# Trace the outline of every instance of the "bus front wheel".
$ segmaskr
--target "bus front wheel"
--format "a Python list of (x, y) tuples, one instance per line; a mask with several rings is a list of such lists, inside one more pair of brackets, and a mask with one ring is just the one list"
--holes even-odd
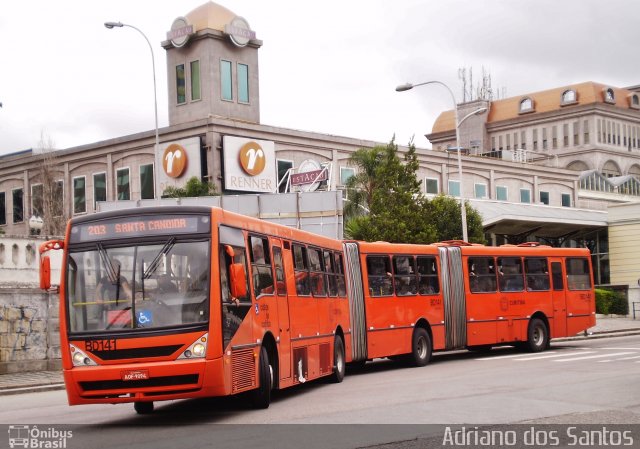
[(422, 328), (416, 328), (413, 334), (412, 341), (412, 355), (411, 360), (413, 365), (417, 367), (421, 367), (428, 364), (432, 355), (432, 349), (431, 340), (427, 331)]
[(540, 352), (546, 349), (549, 343), (549, 333), (546, 324), (540, 318), (535, 318), (530, 321), (528, 328), (527, 349), (531, 352)]
[(134, 405), (134, 410), (139, 414), (143, 415), (152, 413), (154, 409), (154, 403), (152, 402), (135, 402)]
[(269, 407), (271, 397), (272, 379), (272, 369), (270, 365), (268, 353), (265, 347), (263, 346), (260, 351), (259, 364), (259, 384), (258, 388), (252, 391), (252, 403), (254, 408), (259, 409), (265, 409)]

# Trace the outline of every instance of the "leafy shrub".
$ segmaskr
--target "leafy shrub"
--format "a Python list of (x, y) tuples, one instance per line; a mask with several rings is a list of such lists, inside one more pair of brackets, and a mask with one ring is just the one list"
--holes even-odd
[(628, 302), (624, 295), (614, 291), (605, 289), (595, 289), (596, 297), (596, 313), (608, 315), (609, 314), (628, 315)]

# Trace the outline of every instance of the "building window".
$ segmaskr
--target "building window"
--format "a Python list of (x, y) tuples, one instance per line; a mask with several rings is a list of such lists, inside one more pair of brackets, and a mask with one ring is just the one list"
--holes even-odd
[(185, 64), (181, 64), (176, 66), (176, 83), (177, 103), (182, 104), (186, 103), (186, 94), (185, 71)]
[(553, 149), (557, 149), (558, 142), (557, 137), (557, 126), (555, 125), (553, 126), (552, 127), (552, 147)]
[(73, 178), (73, 206), (74, 214), (86, 213), (86, 199), (85, 180), (85, 176)]
[(460, 181), (454, 180), (449, 180), (448, 185), (448, 191), (449, 195), (456, 197), (460, 197)]
[(534, 111), (534, 105), (532, 99), (528, 97), (526, 97), (520, 101), (519, 108), (519, 113), (523, 113), (532, 112)]
[(506, 186), (496, 186), (496, 199), (500, 201), (508, 201), (508, 190)]
[(155, 197), (154, 190), (154, 175), (153, 164), (147, 164), (139, 166), (140, 172), (140, 181), (141, 199), (152, 199)]
[(190, 62), (190, 74), (191, 100), (196, 101), (201, 99), (200, 69), (200, 64), (198, 60)]
[(539, 193), (539, 199), (540, 203), (547, 205), (549, 205), (550, 196), (549, 192), (541, 191)]
[(238, 90), (238, 101), (241, 103), (249, 103), (249, 82), (248, 65), (239, 63), (237, 66)]
[(223, 100), (231, 101), (233, 100), (232, 87), (232, 66), (231, 61), (221, 60), (220, 70), (221, 82), (221, 96)]
[(129, 168), (122, 169), (118, 169), (116, 172), (117, 199), (118, 200), (130, 200), (130, 187)]
[(506, 137), (506, 149), (508, 152), (511, 148), (511, 134), (507, 134)]
[(24, 213), (23, 194), (23, 190), (24, 189), (21, 188), (12, 190), (13, 214), (13, 223), (19, 223), (24, 221)]
[(290, 169), (293, 168), (293, 161), (277, 159), (278, 183), (278, 192), (282, 193), (286, 192), (289, 177), (287, 176)]
[(545, 151), (546, 150), (548, 149), (547, 138), (547, 128), (542, 128), (542, 136), (543, 134), (542, 147)]
[(102, 202), (107, 200), (107, 196), (106, 194), (107, 190), (106, 185), (106, 173), (97, 173), (93, 175), (93, 186), (94, 210), (97, 210), (97, 202), (102, 201)]
[(573, 145), (575, 146), (579, 145), (579, 122), (577, 121), (573, 123)]
[(0, 225), (6, 225), (6, 196), (5, 192), (0, 192)]
[(425, 181), (425, 185), (426, 193), (429, 194), (438, 194), (439, 192), (439, 183), (438, 179), (434, 178), (426, 178)]
[(526, 135), (525, 131), (521, 131), (521, 149), (526, 150)]
[(496, 139), (494, 135), (491, 139), (491, 151), (494, 152), (496, 151)]
[(487, 184), (477, 183), (475, 184), (474, 185), (474, 190), (475, 198), (480, 199), (487, 198)]
[(31, 186), (31, 212), (32, 216), (43, 217), (44, 215), (43, 209), (44, 205), (44, 188), (43, 184), (36, 184)]
[(565, 91), (564, 91), (561, 98), (561, 105), (566, 105), (573, 104), (577, 103), (577, 98), (576, 91), (570, 89)]
[(586, 119), (583, 123), (583, 144), (589, 144), (589, 121), (587, 120)]
[(568, 124), (563, 124), (563, 145), (564, 147), (568, 147), (569, 145), (569, 129)]
[(533, 129), (533, 151), (536, 151), (538, 148), (538, 129)]
[(630, 101), (630, 107), (634, 109), (640, 109), (640, 98), (637, 93), (636, 95), (635, 93), (631, 95), (629, 99)]
[(562, 206), (565, 207), (571, 207), (571, 194), (569, 194), (563, 193), (561, 197)]
[(520, 189), (520, 202), (523, 203), (531, 203), (531, 190), (529, 189)]
[(340, 167), (340, 185), (345, 186), (346, 186), (348, 182), (351, 177), (355, 176), (355, 170), (354, 168), (346, 167)]
[(604, 92), (604, 101), (608, 103), (615, 103), (615, 94), (612, 88), (606, 88)]
[(54, 183), (52, 194), (52, 213), (54, 217), (59, 217), (63, 216), (64, 208), (64, 180), (59, 180)]

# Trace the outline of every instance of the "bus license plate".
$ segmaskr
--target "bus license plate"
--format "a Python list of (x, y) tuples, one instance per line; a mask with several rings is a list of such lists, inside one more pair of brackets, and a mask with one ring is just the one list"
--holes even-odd
[(125, 371), (121, 372), (122, 380), (125, 381), (148, 380), (150, 378), (148, 370), (134, 370), (130, 371)]

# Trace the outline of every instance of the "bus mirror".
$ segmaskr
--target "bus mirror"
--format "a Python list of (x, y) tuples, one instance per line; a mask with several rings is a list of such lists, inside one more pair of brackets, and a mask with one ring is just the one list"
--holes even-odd
[(230, 285), (231, 295), (236, 298), (242, 298), (247, 295), (246, 280), (246, 275), (243, 263), (232, 263), (230, 266)]
[(50, 260), (49, 256), (46, 255), (41, 257), (40, 268), (40, 273), (39, 271), (40, 279), (40, 288), (44, 290), (49, 290), (51, 286)]
[(231, 258), (233, 262), (234, 256), (234, 252), (233, 248), (229, 245), (225, 245), (225, 251), (228, 256), (231, 257)]

